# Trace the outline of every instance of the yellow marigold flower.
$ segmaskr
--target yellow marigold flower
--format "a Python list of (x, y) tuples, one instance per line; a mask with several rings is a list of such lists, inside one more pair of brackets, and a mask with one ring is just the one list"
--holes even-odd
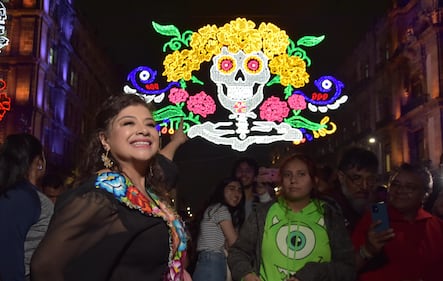
[(216, 38), (216, 35), (218, 31), (218, 27), (215, 25), (206, 25), (198, 30), (198, 34), (199, 33), (203, 36), (207, 38)]
[(209, 62), (212, 56), (220, 53), (221, 51), (222, 46), (219, 42), (218, 40), (211, 39), (210, 41), (209, 39), (205, 47), (205, 48), (207, 52), (210, 56), (204, 59)]
[(190, 43), (190, 47), (195, 49), (202, 48), (206, 43), (206, 38), (200, 34), (195, 32), (194, 32), (191, 37)]
[(263, 39), (263, 51), (270, 59), (276, 55), (284, 54), (289, 44), (289, 37), (286, 32), (280, 29), (272, 23), (261, 23), (259, 27), (259, 31)]
[(239, 45), (240, 43), (240, 48), (246, 53), (252, 53), (250, 52), (260, 51), (262, 47), (262, 39), (261, 34), (257, 31), (259, 30), (250, 30), (247, 32), (241, 32), (240, 35), (240, 40)]
[(255, 28), (255, 24), (253, 21), (245, 19), (246, 18), (238, 18), (235, 20), (230, 21), (230, 24), (235, 31), (251, 29), (253, 29)]
[(205, 25), (196, 32), (192, 34), (190, 42), (190, 49), (175, 52), (166, 56), (164, 62), (165, 69), (163, 75), (167, 76), (167, 81), (177, 81), (181, 79), (190, 80), (192, 76), (192, 71), (199, 70), (201, 64), (205, 61), (209, 62), (214, 55), (218, 55), (221, 51), (222, 46), (226, 46), (230, 52), (236, 53), (242, 50), (246, 53), (250, 53), (262, 50), (269, 59), (269, 66), (271, 73), (276, 74), (280, 76), (280, 83), (284, 86), (291, 85), (295, 87), (301, 87), (309, 81), (309, 76), (306, 70), (306, 65), (304, 61), (296, 56), (289, 57), (286, 52), (289, 45), (289, 38), (285, 31), (271, 23), (261, 23), (257, 30), (255, 27), (257, 25), (252, 21), (242, 18), (238, 18), (225, 24), (221, 28), (214, 25)]
[(284, 86), (292, 85), (293, 87), (298, 88), (302, 87), (309, 82), (309, 75), (306, 71), (306, 65), (304, 61), (300, 57), (296, 56), (289, 56), (286, 54), (285, 54), (274, 57), (269, 63), (271, 73), (276, 74), (280, 76), (280, 83)]
[(180, 52), (175, 50), (172, 54), (167, 55), (163, 63), (165, 68), (163, 75), (167, 76), (167, 82), (173, 81), (177, 81), (182, 78), (186, 80), (192, 79), (191, 78), (192, 67), (196, 68), (194, 64), (199, 63), (194, 61), (190, 60), (192, 57), (192, 53), (188, 50), (184, 50)]
[(220, 28), (218, 33), (217, 36), (218, 41), (219, 41), (222, 46), (227, 46), (231, 44), (235, 37), (231, 32), (224, 28)]

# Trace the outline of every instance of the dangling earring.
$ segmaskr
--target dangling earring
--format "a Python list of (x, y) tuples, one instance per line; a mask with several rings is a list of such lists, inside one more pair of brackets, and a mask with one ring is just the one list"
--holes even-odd
[(149, 167), (149, 176), (152, 180), (153, 176), (153, 169), (151, 164)]
[(106, 150), (106, 153), (102, 153), (101, 158), (102, 161), (105, 168), (111, 169), (112, 168), (114, 163), (113, 162), (108, 156), (109, 150)]

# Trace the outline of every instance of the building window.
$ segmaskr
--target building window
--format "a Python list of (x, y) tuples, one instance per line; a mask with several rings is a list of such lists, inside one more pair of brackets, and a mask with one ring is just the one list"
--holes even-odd
[(77, 89), (78, 83), (78, 75), (76, 71), (72, 68), (71, 67), (69, 78), (69, 84), (73, 89)]
[(22, 55), (31, 55), (33, 51), (34, 47), (34, 30), (36, 30), (37, 29), (36, 24), (36, 19), (32, 17), (24, 17), (22, 18), (21, 19), (21, 30), (20, 34), (21, 34), (19, 47), (21, 56)]
[(52, 46), (49, 51), (48, 59), (48, 63), (52, 65), (56, 64), (55, 63), (55, 59), (56, 53), (54, 48)]
[(36, 0), (23, 0), (23, 7), (26, 8), (35, 8), (36, 6)]

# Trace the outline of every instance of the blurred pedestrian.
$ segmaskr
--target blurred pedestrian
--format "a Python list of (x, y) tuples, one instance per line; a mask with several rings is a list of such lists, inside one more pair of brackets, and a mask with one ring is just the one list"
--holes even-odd
[(62, 176), (60, 174), (56, 173), (47, 173), (43, 178), (41, 182), (41, 189), (44, 194), (54, 203), (55, 203), (57, 199), (61, 194), (67, 190), (66, 186), (64, 185), (64, 181)]
[(22, 133), (9, 135), (0, 148), (0, 281), (18, 281), (30, 279), (30, 261), (35, 249), (43, 237), (46, 231), (53, 212), (53, 204), (47, 197), (38, 190), (37, 186), (46, 169), (46, 163), (42, 145), (37, 138), (29, 134)]
[(260, 167), (257, 161), (250, 157), (241, 157), (235, 161), (232, 169), (231, 176), (238, 179), (241, 183), (244, 189), (245, 197), (245, 217), (247, 218), (251, 212), (255, 203), (260, 201), (255, 191), (256, 177), (258, 176), (259, 168)]
[(168, 203), (165, 171), (157, 161), (159, 150), (159, 137), (150, 107), (137, 95), (118, 94), (107, 99), (97, 111), (96, 125), (80, 169), (79, 184), (73, 189), (68, 191), (57, 200), (55, 213), (45, 237), (35, 252), (31, 265), (33, 281), (48, 280), (127, 280), (182, 280), (186, 274), (183, 264), (186, 256), (186, 237), (183, 225), (175, 211)]

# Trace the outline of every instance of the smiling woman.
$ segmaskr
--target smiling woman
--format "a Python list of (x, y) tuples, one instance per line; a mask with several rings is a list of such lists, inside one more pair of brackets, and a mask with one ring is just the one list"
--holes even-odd
[(58, 199), (55, 213), (47, 234), (34, 255), (31, 266), (33, 280), (156, 280), (182, 280), (186, 274), (183, 266), (186, 249), (186, 237), (181, 220), (170, 205), (166, 196), (168, 190), (163, 168), (158, 164), (159, 136), (149, 107), (145, 101), (134, 95), (119, 94), (106, 100), (98, 111), (94, 130), (81, 167), (81, 172), (77, 186)]

